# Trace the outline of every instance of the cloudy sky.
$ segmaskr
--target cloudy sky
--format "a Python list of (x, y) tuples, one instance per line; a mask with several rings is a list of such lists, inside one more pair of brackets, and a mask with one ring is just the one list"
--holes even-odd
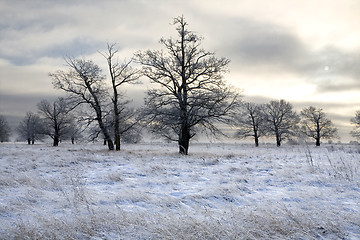
[[(160, 48), (159, 39), (163, 37), (175, 36), (175, 28), (170, 24), (175, 16), (184, 15), (189, 25), (189, 29), (204, 37), (203, 47), (207, 50), (216, 52), (216, 56), (230, 58), (229, 73), (224, 76), (230, 84), (243, 90), (245, 100), (261, 103), (265, 103), (272, 99), (284, 99), (292, 103), (298, 113), (304, 107), (311, 105), (322, 108), (339, 129), (342, 142), (351, 140), (349, 132), (352, 128), (350, 120), (360, 108), (360, 0), (221, 0), (110, 0), (106, 1), (86, 0), (82, 1), (66, 0), (0, 0), (0, 114), (7, 116), (9, 121), (14, 122), (30, 110), (36, 111), (36, 103), (43, 99), (51, 99), (63, 93), (53, 89), (48, 73), (64, 68), (64, 56), (89, 58), (105, 68), (106, 63), (98, 51), (106, 50), (106, 43), (117, 43), (121, 57), (129, 59), (135, 51)], [(146, 91), (147, 85), (137, 86), (137, 91), (142, 92)], [(133, 100), (141, 102), (142, 95), (140, 94)]]

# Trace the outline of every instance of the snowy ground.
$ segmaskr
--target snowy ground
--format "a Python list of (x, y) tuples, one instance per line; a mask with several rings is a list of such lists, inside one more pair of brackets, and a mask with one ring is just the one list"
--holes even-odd
[(122, 152), (110, 152), (100, 145), (73, 145), (63, 144), (56, 148), (43, 144), (31, 146), (16, 143), (0, 144), (0, 239), (7, 239), (360, 239), (360, 146), (341, 145), (325, 146), (320, 148), (300, 146), (283, 146), (279, 148), (272, 145), (255, 148), (250, 145), (220, 144), (191, 144), (189, 157), (178, 155), (176, 144), (151, 144), (123, 145)]

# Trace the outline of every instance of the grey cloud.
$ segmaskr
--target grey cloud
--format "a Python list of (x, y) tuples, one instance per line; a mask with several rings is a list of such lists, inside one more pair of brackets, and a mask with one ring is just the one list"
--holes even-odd
[(91, 38), (79, 37), (70, 35), (65, 37), (61, 30), (67, 27), (75, 26), (77, 23), (76, 18), (66, 10), (66, 6), (52, 1), (36, 1), (8, 1), (4, 8), (0, 10), (1, 17), (0, 30), (0, 38), (1, 42), (0, 51), (0, 58), (5, 59), (15, 65), (21, 66), (34, 63), (38, 58), (45, 57), (60, 57), (73, 51), (75, 55), (83, 52), (88, 53), (88, 48), (93, 46), (94, 44)]
[(1, 19), (0, 27), (1, 33), (0, 39), (8, 36), (6, 31), (10, 31), (14, 32), (19, 31), (26, 33), (40, 31), (44, 31), (46, 32), (62, 25), (73, 23), (76, 19), (75, 15), (70, 14), (71, 5), (65, 5), (65, 1), (44, 1), (40, 0), (26, 1), (21, 1), (4, 0), (3, 7), (0, 9)]
[(36, 94), (38, 95), (30, 94), (17, 94), (17, 95), (9, 93), (0, 92), (0, 112), (5, 112), (11, 115), (19, 116), (23, 116), (28, 111), (37, 111), (37, 103), (44, 99), (51, 101), (55, 100), (60, 94), (60, 92), (58, 96), (54, 95), (44, 94)]
[(288, 30), (276, 25), (251, 20), (241, 18), (243, 19), (228, 19), (223, 22), (222, 26), (218, 26), (222, 29), (220, 34), (226, 36), (221, 39), (219, 48), (223, 54), (230, 56), (232, 60), (237, 62), (240, 66), (257, 65), (275, 65), (288, 66), (294, 65), (293, 61), (296, 61), (296, 57), (306, 54), (306, 50), (300, 41)]
[(317, 85), (317, 89), (320, 91), (339, 91), (356, 90), (360, 90), (360, 55), (356, 53), (351, 53), (343, 52), (337, 49), (328, 47), (314, 54), (315, 62), (311, 64), (318, 67), (317, 71), (313, 74), (314, 78), (313, 80)]
[(239, 35), (235, 39), (231, 39), (232, 43), (229, 43), (232, 47), (231, 51), (235, 50), (236, 55), (242, 63), (249, 64), (268, 64), (270, 63), (276, 65), (288, 65), (295, 60), (297, 56), (302, 56), (305, 52), (299, 40), (289, 33), (280, 27), (268, 24), (264, 24), (247, 20), (243, 20), (238, 23), (236, 28)]
[(75, 57), (83, 55), (91, 54), (97, 51), (105, 46), (105, 42), (103, 42), (97, 41), (89, 37), (78, 37), (73, 39), (69, 42), (66, 42), (62, 44), (52, 46), (49, 48), (42, 51), (41, 55), (49, 57), (56, 57), (71, 56)]
[(51, 45), (50, 47), (36, 50), (29, 49), (28, 51), (24, 51), (22, 54), (6, 55), (0, 53), (0, 58), (6, 59), (13, 64), (17, 66), (21, 66), (33, 64), (35, 62), (40, 58), (45, 57), (57, 58), (61, 58), (67, 56), (76, 57), (84, 55), (91, 54), (97, 51), (105, 46), (105, 42), (97, 41), (89, 37), (77, 37), (70, 41), (59, 44)]
[(152, 30), (157, 30), (161, 26), (167, 27), (167, 21), (171, 20), (166, 18), (164, 25), (156, 24), (163, 20), (161, 11), (151, 4), (141, 1), (85, 1), (74, 4), (74, 1), (44, 1), (40, 0), (28, 1), (6, 1), (5, 8), (0, 8), (0, 58), (5, 59), (15, 65), (23, 66), (34, 63), (38, 58), (45, 57), (61, 57), (65, 55), (70, 55), (74, 56), (90, 54), (104, 48), (106, 41), (117, 42), (128, 47), (139, 47), (145, 45), (149, 45), (149, 40), (155, 36), (157, 40), (161, 37), (161, 33), (151, 33)]
[(0, 91), (0, 114), (4, 115), (8, 122), (11, 129), (15, 131), (16, 128), (22, 120), (26, 113), (27, 112), (38, 112), (37, 107), (37, 103), (39, 103), (42, 99), (46, 99), (50, 101), (54, 101), (54, 100), (61, 95), (36, 94), (38, 95), (26, 94), (16, 95)]
[[(230, 58), (239, 71), (246, 71), (256, 69), (256, 71), (289, 72), (305, 77), (311, 82), (318, 84), (318, 91), (339, 91), (353, 89), (360, 90), (360, 53), (346, 52), (336, 48), (329, 46), (317, 51), (311, 50), (311, 46), (304, 42), (288, 29), (273, 24), (248, 20), (246, 19), (227, 20), (223, 25), (222, 35), (228, 34), (226, 39), (222, 39), (220, 49), (222, 54)], [(342, 79), (340, 82), (337, 80)]]

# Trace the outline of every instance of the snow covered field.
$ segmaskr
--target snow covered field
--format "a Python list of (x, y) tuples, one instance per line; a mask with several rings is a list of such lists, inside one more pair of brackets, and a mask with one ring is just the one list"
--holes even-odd
[(279, 148), (269, 145), (255, 148), (251, 145), (219, 144), (194, 144), (190, 146), (190, 156), (178, 155), (176, 144), (149, 144), (123, 145), (122, 152), (109, 152), (104, 146), (91, 144), (77, 145), (62, 144), (55, 148), (45, 144), (31, 146), (17, 143), (0, 144), (0, 239), (7, 239), (360, 239), (360, 146), (340, 145), (325, 145), (320, 148), (300, 146), (283, 146)]

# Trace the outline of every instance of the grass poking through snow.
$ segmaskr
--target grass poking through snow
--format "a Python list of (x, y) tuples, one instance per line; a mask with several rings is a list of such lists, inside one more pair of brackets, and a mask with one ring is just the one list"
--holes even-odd
[(316, 148), (297, 146), (285, 146), (278, 148), (271, 146), (254, 147), (246, 145), (218, 144), (197, 144), (192, 147), (189, 156), (177, 155), (175, 145), (156, 145), (150, 144), (124, 145), (121, 152), (106, 152), (100, 146), (90, 145), (73, 146), (65, 145), (55, 148), (42, 145), (29, 146), (21, 144), (0, 144), (0, 239), (7, 239), (356, 239), (360, 238), (360, 161), (358, 148), (347, 145)]

